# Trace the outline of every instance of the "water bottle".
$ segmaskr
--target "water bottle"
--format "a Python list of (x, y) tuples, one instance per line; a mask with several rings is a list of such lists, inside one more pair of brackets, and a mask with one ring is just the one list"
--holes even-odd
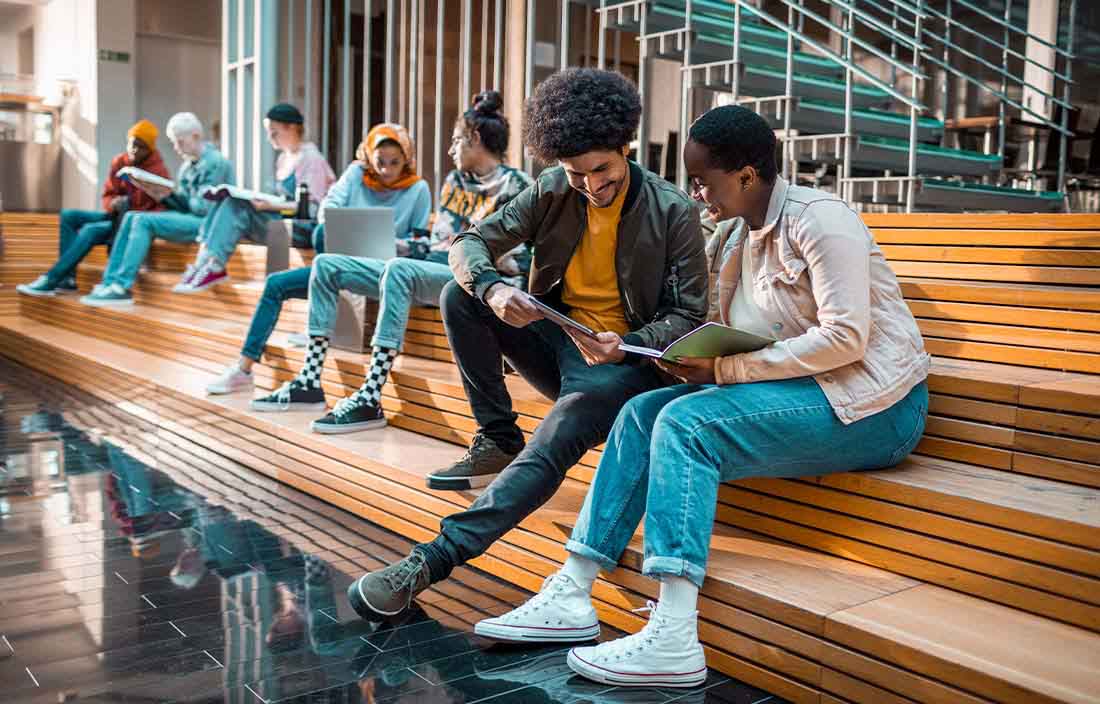
[(297, 209), (295, 215), (295, 219), (302, 220), (308, 220), (311, 218), (310, 213), (310, 201), (308, 185), (304, 182), (297, 185), (296, 193)]

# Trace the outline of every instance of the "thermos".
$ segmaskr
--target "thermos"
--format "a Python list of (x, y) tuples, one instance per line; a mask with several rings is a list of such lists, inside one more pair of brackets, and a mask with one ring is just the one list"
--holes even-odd
[(296, 193), (297, 207), (294, 219), (305, 220), (310, 220), (310, 201), (308, 185), (304, 182), (297, 185)]

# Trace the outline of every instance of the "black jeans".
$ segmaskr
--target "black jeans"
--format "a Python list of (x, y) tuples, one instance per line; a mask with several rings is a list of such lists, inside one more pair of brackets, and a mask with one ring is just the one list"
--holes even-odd
[[(620, 409), (630, 398), (664, 384), (652, 365), (610, 364), (589, 367), (570, 338), (550, 321), (539, 321), (521, 329), (513, 327), (498, 319), (488, 306), (473, 297), (452, 280), (443, 290), (440, 303), (448, 338), (480, 431), (510, 452), (523, 448), (516, 459), (494, 480), (468, 509), (444, 518), (439, 536), (417, 548), (426, 555), (433, 582), (445, 578), (453, 568), (483, 553), (492, 543), (553, 496), (566, 473), (587, 451), (604, 441)], [(524, 379), (555, 403), (525, 447), (502, 372), (502, 357), (506, 357)]]

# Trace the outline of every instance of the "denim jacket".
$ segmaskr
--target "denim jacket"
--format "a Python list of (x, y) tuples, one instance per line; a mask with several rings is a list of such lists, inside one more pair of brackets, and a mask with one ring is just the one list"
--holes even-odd
[(890, 407), (927, 376), (931, 364), (915, 319), (902, 298), (897, 279), (858, 214), (832, 194), (790, 184), (777, 177), (763, 228), (750, 232), (741, 218), (721, 223), (708, 245), (711, 275), (717, 279), (711, 317), (728, 324), (729, 306), (740, 283), (743, 246), (751, 247), (751, 296), (771, 321), (775, 342), (764, 349), (715, 359), (715, 375), (719, 384), (741, 383), (811, 376), (819, 383), (839, 419), (846, 425)]
[(197, 160), (185, 160), (178, 172), (176, 189), (172, 196), (172, 206), (182, 211), (201, 216), (206, 215), (213, 203), (202, 196), (203, 191), (206, 187), (234, 183), (234, 172), (231, 164), (212, 143), (205, 143)]

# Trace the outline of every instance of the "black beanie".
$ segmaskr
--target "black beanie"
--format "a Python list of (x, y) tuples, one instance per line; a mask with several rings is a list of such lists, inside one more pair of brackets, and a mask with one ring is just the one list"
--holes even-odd
[(290, 124), (304, 124), (304, 118), (301, 112), (293, 105), (286, 103), (280, 103), (270, 108), (266, 115), (268, 119), (279, 122)]

